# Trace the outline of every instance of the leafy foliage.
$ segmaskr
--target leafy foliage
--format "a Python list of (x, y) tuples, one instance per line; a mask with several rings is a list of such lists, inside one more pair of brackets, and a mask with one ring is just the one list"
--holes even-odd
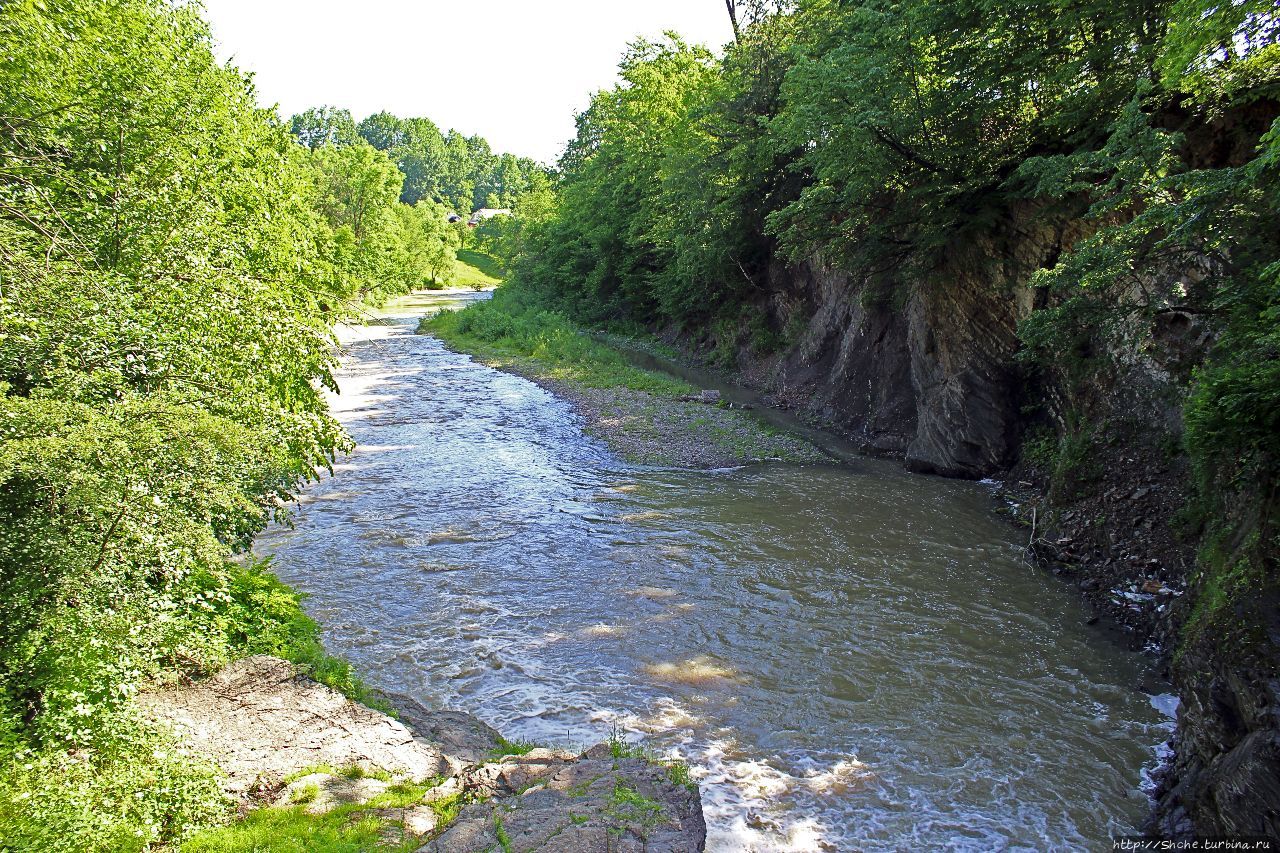
[(332, 384), (332, 322), (348, 313), (353, 299), (407, 289), (448, 268), (456, 241), (439, 210), (400, 204), (401, 173), (383, 155), (360, 142), (339, 112), (313, 116), (312, 148), (300, 146), (274, 115), (256, 107), (249, 79), (213, 58), (208, 31), (194, 7), (155, 0), (23, 2), (0, 6), (0, 827), (8, 850), (138, 850), (173, 841), (226, 813), (213, 772), (178, 754), (164, 736), (136, 718), (130, 700), (138, 691), (180, 675), (204, 674), (238, 655), (271, 651), (308, 666), (323, 682), (365, 696), (348, 666), (325, 655), (297, 599), (262, 566), (234, 561), (258, 530), (280, 514), (296, 487), (325, 468), (350, 441), (328, 414), (322, 390)]
[(786, 13), (754, 14), (721, 60), (670, 35), (663, 43), (636, 42), (622, 59), (620, 85), (595, 96), (561, 162), (558, 205), (553, 216), (525, 228), (528, 238), (512, 255), (518, 279), (552, 294), (572, 312), (588, 318), (611, 316), (698, 326), (735, 314), (742, 302), (758, 302), (768, 288), (768, 269), (774, 258), (820, 255), (865, 276), (912, 282), (925, 278), (944, 259), (991, 230), (1019, 193), (1006, 182), (1026, 159), (1092, 148), (1104, 140), (1158, 53), (1163, 33), (1158, 9), (1145, 2), (1048, 4), (1026, 7), (980, 0), (850, 3), (805, 0)]
[(291, 129), (298, 141), (310, 148), (352, 145), (362, 141), (390, 158), (405, 176), (400, 199), (408, 204), (416, 204), (423, 200), (446, 206), (461, 214), (483, 207), (511, 207), (521, 195), (535, 189), (547, 180), (546, 170), (535, 161), (509, 154), (495, 155), (486, 140), (478, 135), (466, 136), (453, 130), (443, 134), (437, 125), (427, 118), (402, 119), (384, 111), (368, 116), (356, 125), (348, 111), (330, 107), (312, 108), (291, 118)]

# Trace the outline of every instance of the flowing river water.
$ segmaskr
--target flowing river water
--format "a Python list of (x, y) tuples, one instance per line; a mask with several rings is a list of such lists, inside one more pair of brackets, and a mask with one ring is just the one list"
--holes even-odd
[(304, 491), (293, 529), (273, 528), (256, 545), (283, 579), (306, 593), (330, 651), (350, 659), (374, 686), (470, 712), (514, 738), (579, 746), (606, 738), (612, 727), (693, 764), (703, 792), (711, 850), (1108, 849), (1107, 836), (1132, 832), (1149, 808), (1142, 780), (1169, 723), (1137, 686), (1144, 662), (1089, 628), (1075, 594), (1020, 560), (1018, 534), (993, 514), (993, 499), (984, 485), (911, 475), (894, 463), (855, 459), (825, 466), (763, 465), (711, 472), (626, 465), (588, 436), (570, 406), (526, 380), (488, 368), (412, 332), (421, 313), (471, 297), (454, 293), (395, 302), (380, 323), (343, 330), (346, 347), (332, 408), (359, 444), (330, 477)]

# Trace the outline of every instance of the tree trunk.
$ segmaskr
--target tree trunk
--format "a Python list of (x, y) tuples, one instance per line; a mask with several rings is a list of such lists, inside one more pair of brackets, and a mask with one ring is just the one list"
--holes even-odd
[(727, 9), (730, 19), (734, 35), (735, 42), (740, 41), (740, 32), (736, 6), (736, 0), (725, 0)]

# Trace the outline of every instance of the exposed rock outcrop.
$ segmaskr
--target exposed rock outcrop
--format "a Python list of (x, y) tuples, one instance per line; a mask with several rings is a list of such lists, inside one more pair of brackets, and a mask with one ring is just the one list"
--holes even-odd
[(823, 421), (847, 431), (872, 452), (902, 455), (916, 432), (917, 416), (916, 396), (913, 384), (908, 320), (900, 311), (864, 297), (864, 286), (845, 273), (815, 261), (793, 267), (776, 265), (770, 275), (772, 293), (769, 308), (779, 328), (802, 329), (795, 343), (783, 353), (758, 360), (746, 349), (740, 356), (745, 380), (771, 393), (774, 403), (809, 411)]
[(647, 851), (651, 853), (678, 853), (703, 849), (706, 830), (697, 789), (673, 780), (665, 768), (641, 758), (613, 756), (608, 744), (602, 744), (577, 757), (571, 753), (539, 750), (474, 769), (462, 777), (466, 788), (483, 796), (483, 801), (467, 806), (444, 833), (420, 849), (419, 853), (455, 853), (503, 850), (502, 838), (510, 839), (514, 850), (552, 850), (588, 853), (616, 853), (620, 851)]
[(288, 661), (264, 655), (237, 661), (209, 679), (185, 687), (139, 696), (138, 703), (149, 716), (173, 728), (192, 752), (211, 757), (226, 776), (226, 789), (239, 797), (255, 787), (281, 783), (289, 775), (320, 764), (341, 767), (357, 766), (419, 781), (449, 773), (452, 764), (438, 746), (417, 737), (402, 722), (355, 702), (302, 674)]
[(739, 354), (747, 380), (770, 391), (779, 402), (802, 408), (862, 442), (869, 451), (902, 456), (911, 470), (957, 477), (986, 477), (1009, 465), (1015, 445), (1022, 397), (1014, 356), (1018, 348), (1017, 326), (1033, 309), (1034, 294), (1028, 283), (1032, 273), (1059, 255), (1068, 229), (1061, 221), (1030, 208), (1011, 211), (1007, 221), (937, 268), (938, 287), (861, 280), (815, 259), (795, 266), (775, 265), (770, 272), (768, 311), (776, 328), (800, 330), (787, 350), (760, 360), (746, 347)]
[[(408, 697), (394, 697), (403, 717), (400, 721), (352, 701), (298, 671), (292, 664), (274, 657), (256, 656), (232, 664), (207, 681), (139, 696), (142, 712), (175, 730), (185, 748), (212, 761), (225, 773), (225, 789), (247, 808), (262, 802), (297, 806), (317, 815), (340, 806), (360, 806), (395, 830), (395, 840), (418, 838), (429, 853), (471, 853), (475, 851), (652, 851), (656, 853), (695, 853), (704, 849), (706, 831), (698, 789), (668, 767), (602, 743), (584, 753), (539, 749), (520, 755), (499, 755), (502, 738), (485, 723), (456, 711), (434, 712)], [(386, 804), (384, 796), (406, 781), (420, 784), (424, 793), (413, 802)], [(445, 801), (465, 808), (450, 822), (451, 810), (432, 807)]]
[[(1029, 552), (1069, 582), (1135, 647), (1161, 650), (1148, 686), (1162, 692), (1171, 680), (1182, 702), (1174, 745), (1177, 757), (1160, 793), (1157, 825), (1164, 834), (1280, 834), (1280, 602), (1274, 596), (1276, 569), (1274, 524), (1255, 525), (1219, 518), (1207, 528), (1196, 516), (1190, 461), (1183, 449), (1183, 404), (1196, 371), (1213, 347), (1217, 332), (1212, 301), (1201, 285), (1214, 279), (1216, 261), (1208, 256), (1166, 256), (1106, 284), (1109, 308), (1091, 330), (1087, 311), (1055, 330), (1063, 333), (1045, 346), (1053, 354), (1034, 370), (1019, 363), (1018, 326), (1037, 309), (1057, 307), (1063, 295), (1031, 286), (1036, 270), (1049, 268), (1092, 227), (1067, 200), (1053, 208), (1017, 201), (931, 267), (855, 275), (820, 260), (772, 265), (735, 337), (738, 379), (765, 393), (767, 402), (800, 411), (860, 442), (868, 452), (897, 456), (914, 471), (969, 478), (1002, 477), (1019, 521), (1031, 528)], [(1199, 126), (1176, 108), (1160, 121), (1187, 131), (1187, 162), (1211, 168), (1238, 166), (1252, 157), (1259, 137), (1276, 117), (1274, 101)], [(1223, 613), (1221, 577), (1241, 562), (1252, 565), (1254, 600)], [(1242, 504), (1272, 506), (1263, 516), (1276, 517), (1274, 486), (1229, 473)], [(1196, 558), (1209, 528), (1218, 537), (1236, 538), (1215, 568)], [(1209, 629), (1187, 629), (1214, 609)], [(1242, 544), (1248, 530), (1260, 544), (1249, 554)], [(690, 348), (726, 345), (703, 335)]]

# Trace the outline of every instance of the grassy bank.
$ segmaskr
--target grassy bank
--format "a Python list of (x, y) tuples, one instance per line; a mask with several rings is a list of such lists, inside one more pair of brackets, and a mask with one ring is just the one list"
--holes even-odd
[(590, 336), (559, 313), (543, 310), (516, 287), (499, 290), (491, 301), (475, 304), (460, 312), (447, 312), (422, 320), (418, 332), (430, 334), (492, 366), (527, 377), (570, 401), (587, 421), (587, 430), (627, 460), (644, 464), (717, 467), (762, 461), (819, 462), (826, 458), (805, 441), (771, 428), (744, 412), (680, 399), (699, 391), (684, 381), (634, 366), (621, 352)]
[(501, 366), (517, 366), (537, 375), (591, 388), (621, 388), (669, 396), (695, 393), (693, 386), (676, 379), (634, 367), (621, 353), (593, 339), (558, 313), (543, 311), (525, 303), (517, 291), (502, 290), (491, 301), (478, 303), (462, 311), (441, 313), (423, 320), (418, 331), (435, 335), (459, 349)]
[(495, 287), (502, 282), (503, 275), (498, 262), (488, 255), (470, 250), (460, 249), (456, 255), (452, 275), (448, 282), (449, 287), (469, 288), (479, 290)]

